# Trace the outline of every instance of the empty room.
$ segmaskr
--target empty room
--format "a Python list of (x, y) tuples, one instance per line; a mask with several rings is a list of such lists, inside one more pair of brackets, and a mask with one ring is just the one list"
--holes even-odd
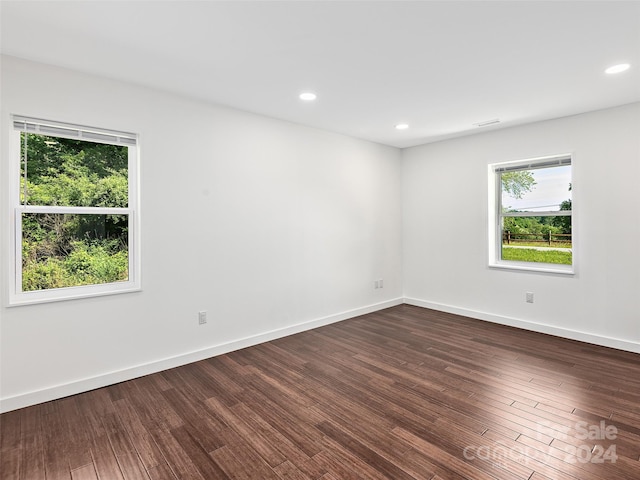
[(0, 6), (0, 479), (9, 480), (419, 479), (424, 480), (639, 480), (640, 465), (640, 1), (1, 1)]

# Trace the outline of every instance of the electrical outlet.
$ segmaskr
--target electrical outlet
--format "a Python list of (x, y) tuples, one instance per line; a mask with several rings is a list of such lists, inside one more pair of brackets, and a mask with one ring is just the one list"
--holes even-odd
[(199, 325), (202, 325), (207, 323), (207, 312), (205, 311), (202, 311), (198, 312), (198, 319)]
[(526, 303), (534, 303), (534, 293), (532, 292), (526, 292)]
[(383, 279), (379, 279), (378, 282), (379, 288), (383, 288), (384, 286)]

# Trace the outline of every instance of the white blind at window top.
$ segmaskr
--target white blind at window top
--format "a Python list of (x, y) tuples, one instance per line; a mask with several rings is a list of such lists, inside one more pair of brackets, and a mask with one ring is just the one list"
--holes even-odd
[(18, 116), (14, 116), (13, 121), (14, 129), (25, 132), (79, 140), (83, 140), (116, 145), (133, 146), (137, 145), (137, 136), (132, 133), (89, 127), (65, 123), (32, 118)]
[(494, 170), (497, 173), (530, 170), (553, 167), (571, 165), (571, 156), (563, 156), (561, 157), (556, 157), (545, 159), (536, 160), (529, 163), (519, 163), (511, 165), (497, 165)]

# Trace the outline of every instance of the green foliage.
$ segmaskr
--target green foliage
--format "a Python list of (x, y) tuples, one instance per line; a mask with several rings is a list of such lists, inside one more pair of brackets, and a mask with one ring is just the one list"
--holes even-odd
[[(121, 281), (128, 279), (128, 224), (126, 215), (72, 214), (47, 214), (23, 214), (23, 290), (28, 291)], [(128, 149), (124, 147), (31, 134), (27, 134), (27, 201), (29, 205), (103, 207), (128, 207)], [(22, 157), (24, 160), (24, 142), (22, 142)], [(24, 189), (24, 178), (21, 178), (21, 188)]]
[(502, 191), (507, 192), (513, 199), (521, 199), (524, 194), (531, 191), (536, 184), (533, 173), (531, 171), (523, 170), (521, 171), (505, 172), (501, 174)]
[(502, 258), (503, 260), (559, 264), (572, 265), (572, 251), (566, 251), (550, 250), (548, 249), (542, 250), (522, 248), (504, 247), (502, 249)]
[[(27, 138), (28, 162), (28, 178), (35, 183), (40, 183), (39, 178), (43, 176), (54, 176), (62, 172), (69, 160), (79, 154), (83, 155), (83, 165), (91, 172), (101, 178), (110, 176), (112, 172), (126, 170), (128, 166), (128, 151), (126, 147), (60, 138), (36, 134), (26, 134)], [(24, 159), (24, 133), (21, 137), (22, 154)]]
[(66, 257), (54, 256), (48, 256), (38, 260), (30, 254), (39, 247), (23, 240), (23, 274), (22, 283), (23, 291), (28, 291), (76, 286), (108, 283), (128, 280), (128, 253), (126, 249), (114, 249), (111, 241), (90, 245), (82, 241), (72, 242), (72, 249)]
[[(553, 224), (560, 229), (562, 233), (566, 233), (570, 234), (572, 231), (572, 224), (570, 216), (560, 216), (556, 217), (553, 217)], [(573, 200), (569, 199), (562, 202), (560, 206), (561, 211), (572, 211), (572, 201)], [(569, 189), (571, 190), (571, 185)]]
[(532, 239), (543, 239), (548, 238), (549, 233), (555, 234), (558, 233), (565, 233), (558, 227), (553, 224), (554, 219), (559, 217), (544, 217), (504, 217), (503, 227), (504, 231), (508, 231), (516, 235), (520, 234), (531, 235), (536, 235), (536, 237), (528, 237)]
[[(75, 155), (67, 155), (62, 158), (63, 162), (56, 168), (51, 168), (39, 175), (34, 177), (28, 176), (27, 185), (27, 199), (29, 205), (61, 206), (116, 207), (126, 207), (128, 203), (128, 169), (114, 170), (116, 169), (106, 170), (109, 176), (102, 176), (89, 168), (85, 161), (86, 157), (85, 152), (80, 152)], [(30, 153), (28, 164), (32, 162)], [(24, 178), (20, 187), (24, 187)]]

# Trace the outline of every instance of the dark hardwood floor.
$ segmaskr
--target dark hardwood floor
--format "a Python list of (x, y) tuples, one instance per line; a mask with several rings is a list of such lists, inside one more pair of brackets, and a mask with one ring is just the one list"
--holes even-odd
[(1, 415), (1, 479), (304, 479), (340, 480), (361, 479), (639, 480), (640, 476), (640, 355), (600, 347), (403, 305), (138, 379)]

